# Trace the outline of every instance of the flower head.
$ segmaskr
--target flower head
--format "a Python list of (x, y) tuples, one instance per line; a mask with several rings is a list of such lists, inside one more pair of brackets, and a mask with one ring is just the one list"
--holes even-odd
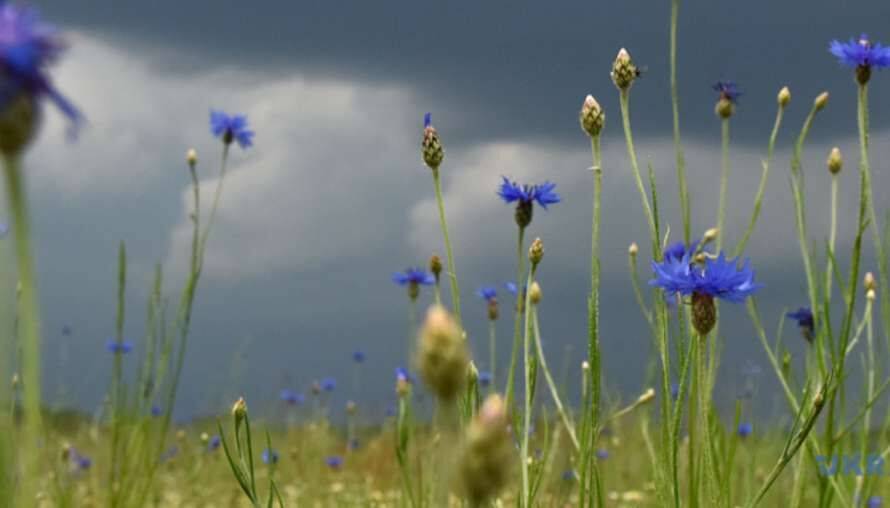
[(476, 291), (477, 296), (478, 296), (484, 300), (489, 302), (496, 299), (497, 293), (496, 288), (492, 287), (483, 287)]
[(731, 81), (717, 81), (711, 88), (719, 93), (721, 99), (725, 99), (734, 104), (737, 104), (738, 99), (742, 94), (735, 82)]
[(444, 148), (437, 131), (432, 124), (431, 117), (431, 113), (427, 112), (424, 116), (424, 131), (421, 145), (422, 151), (422, 158), (425, 164), (433, 170), (437, 170), (444, 159)]
[(279, 454), (274, 450), (270, 448), (267, 448), (263, 450), (261, 457), (264, 463), (272, 465), (277, 464), (279, 458)]
[(883, 68), (890, 67), (890, 47), (885, 47), (879, 43), (872, 43), (866, 34), (862, 34), (858, 39), (851, 37), (848, 42), (842, 42), (838, 40), (834, 40), (830, 42), (829, 49), (830, 53), (837, 57), (841, 64), (850, 67), (872, 67)]
[(536, 202), (546, 210), (548, 205), (560, 202), (560, 196), (554, 191), (556, 184), (548, 181), (538, 185), (520, 185), (502, 176), (503, 180), (497, 194), (508, 204), (514, 202), (529, 204)]
[(420, 268), (409, 268), (402, 272), (395, 272), (392, 277), (393, 282), (401, 286), (414, 285), (425, 285), (427, 286), (435, 284), (435, 277)]
[(353, 352), (352, 357), (354, 362), (359, 364), (364, 362), (366, 358), (366, 354), (363, 351), (357, 350)]
[(19, 152), (30, 140), (38, 123), (39, 112), (36, 108), (37, 100), (47, 96), (71, 122), (75, 128), (83, 119), (78, 110), (55, 89), (46, 72), (46, 67), (58, 60), (66, 46), (54, 27), (43, 22), (35, 9), (4, 1), (0, 5), (0, 77), (0, 112), (3, 116), (0, 120), (0, 150), (9, 153)]
[(879, 496), (872, 496), (867, 499), (866, 504), (866, 508), (879, 508), (883, 506), (882, 498)]
[(340, 456), (333, 455), (335, 456), (328, 456), (325, 460), (326, 465), (333, 470), (338, 470), (342, 467), (343, 463), (343, 458)]
[(491, 372), (483, 371), (479, 372), (478, 381), (480, 386), (484, 388), (488, 387), (493, 381), (493, 376)]
[(690, 257), (694, 256), (698, 249), (698, 242), (694, 241), (687, 248), (686, 244), (681, 241), (678, 241), (665, 248), (663, 254), (664, 259), (682, 259), (689, 252)]
[(603, 448), (598, 448), (595, 453), (598, 460), (606, 460), (609, 456), (609, 451)]
[(747, 437), (753, 433), (753, 424), (746, 422), (744, 422), (739, 424), (737, 431), (739, 437), (743, 438)]
[(328, 377), (321, 380), (320, 386), (323, 391), (329, 392), (333, 392), (336, 387), (336, 380), (332, 377)]
[(133, 347), (132, 343), (125, 341), (118, 342), (117, 340), (111, 339), (106, 342), (106, 350), (112, 353), (117, 354), (126, 354), (132, 351)]
[(224, 144), (228, 145), (236, 141), (242, 149), (253, 146), (254, 131), (250, 130), (247, 123), (247, 117), (244, 115), (230, 115), (224, 112), (217, 110), (212, 110), (210, 114), (210, 121), (211, 133), (216, 137), (221, 138)]
[(163, 413), (161, 407), (157, 405), (153, 405), (150, 410), (150, 414), (155, 417), (161, 416)]
[(221, 443), (221, 439), (219, 435), (214, 435), (208, 440), (207, 445), (207, 451), (214, 451), (220, 447)]
[(414, 376), (404, 367), (396, 367), (395, 372), (397, 382), (401, 381), (405, 382), (409, 384), (413, 384), (415, 380)]
[(796, 321), (805, 339), (809, 342), (813, 341), (814, 325), (814, 317), (811, 311), (808, 307), (802, 307), (793, 312), (788, 312), (785, 316)]
[(649, 282), (650, 285), (664, 289), (666, 293), (674, 293), (686, 296), (696, 293), (737, 303), (741, 302), (762, 286), (754, 281), (754, 271), (747, 260), (740, 267), (737, 259), (727, 260), (722, 251), (716, 259), (707, 258), (702, 266), (695, 265), (690, 262), (690, 253), (688, 252), (680, 258), (666, 257), (662, 263), (652, 262), (655, 278)]
[(289, 405), (301, 405), (305, 402), (305, 397), (301, 394), (288, 389), (283, 389), (280, 393), (280, 399), (284, 402)]

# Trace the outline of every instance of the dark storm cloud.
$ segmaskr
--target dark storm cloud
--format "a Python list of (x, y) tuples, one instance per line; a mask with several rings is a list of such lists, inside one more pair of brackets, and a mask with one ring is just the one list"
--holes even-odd
[[(166, 45), (183, 54), (204, 54), (205, 64), (278, 69), (298, 68), (360, 80), (394, 82), (420, 90), (418, 110), (433, 109), (452, 117), (455, 141), (537, 137), (565, 140), (576, 134), (574, 124), (565, 120), (574, 116), (586, 92), (598, 96), (608, 112), (618, 112), (614, 89), (608, 77), (610, 63), (622, 45), (649, 71), (633, 91), (633, 110), (646, 112), (646, 121), (637, 123), (638, 134), (661, 132), (670, 125), (667, 63), (669, 2), (648, 0), (540, 2), (376, 2), (354, 1), (304, 2), (273, 0), (258, 2), (206, 0), (161, 0), (150, 2), (99, 0), (45, 0), (41, 4), (53, 19), (117, 37)], [(769, 128), (779, 87), (789, 84), (797, 104), (808, 102), (825, 88), (835, 95), (826, 114), (832, 125), (853, 128), (855, 119), (847, 113), (853, 98), (849, 72), (840, 70), (827, 51), (828, 40), (870, 32), (876, 39), (890, 38), (885, 20), (890, 19), (890, 4), (880, 0), (851, 1), (817, 0), (807, 2), (756, 0), (747, 2), (694, 0), (681, 2), (679, 69), (684, 130), (691, 135), (706, 135), (714, 129), (712, 83), (720, 78), (737, 80), (745, 92), (735, 133), (740, 139), (759, 142)], [(788, 116), (799, 124), (803, 111)], [(888, 102), (876, 96), (876, 108)]]

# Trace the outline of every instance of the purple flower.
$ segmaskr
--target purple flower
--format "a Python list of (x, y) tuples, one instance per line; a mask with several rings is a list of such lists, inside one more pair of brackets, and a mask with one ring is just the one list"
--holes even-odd
[(320, 385), (321, 389), (327, 392), (333, 392), (336, 387), (336, 379), (332, 377), (328, 377), (321, 380)]
[(830, 53), (838, 58), (839, 62), (843, 65), (856, 68), (883, 68), (890, 67), (890, 47), (885, 47), (878, 43), (872, 43), (866, 34), (862, 34), (858, 39), (852, 38), (847, 42), (841, 42), (837, 39), (830, 42), (829, 49)]
[(162, 409), (157, 405), (153, 405), (150, 410), (150, 414), (155, 417), (161, 416), (162, 414)]
[(502, 199), (506, 203), (518, 202), (529, 207), (533, 202), (537, 202), (542, 208), (547, 209), (548, 205), (560, 202), (561, 198), (554, 190), (556, 185), (555, 183), (547, 182), (537, 185), (519, 185), (518, 183), (510, 181), (507, 177), (502, 177), (503, 179), (497, 193)]
[(409, 268), (402, 272), (395, 272), (392, 277), (393, 282), (401, 286), (412, 285), (431, 285), (435, 284), (435, 277), (420, 268)]
[(362, 351), (358, 350), (353, 352), (352, 357), (354, 362), (360, 364), (364, 362), (366, 358), (366, 354)]
[(476, 294), (481, 298), (489, 302), (495, 300), (497, 295), (496, 289), (493, 287), (483, 287), (478, 290)]
[(106, 350), (112, 353), (117, 354), (126, 354), (131, 352), (133, 347), (131, 343), (126, 341), (119, 342), (113, 339), (111, 339), (106, 342)]
[(866, 508), (879, 508), (883, 506), (882, 498), (879, 496), (870, 496), (866, 502)]
[(670, 395), (672, 400), (677, 400), (679, 396), (679, 384), (675, 383), (671, 383), (670, 390)]
[(335, 455), (336, 456), (330, 456), (325, 459), (325, 462), (330, 469), (334, 470), (338, 470), (342, 467), (343, 463), (343, 458)]
[(488, 387), (492, 383), (493, 379), (492, 373), (485, 371), (479, 372), (478, 381), (480, 386), (484, 388)]
[(605, 460), (609, 457), (609, 451), (603, 448), (598, 448), (595, 453), (598, 460)]
[(719, 81), (712, 86), (713, 90), (719, 92), (721, 99), (725, 99), (734, 104), (737, 103), (738, 97), (742, 95), (742, 93), (735, 82), (731, 81)]
[(262, 461), (266, 464), (272, 465), (276, 464), (279, 460), (279, 456), (277, 452), (271, 448), (267, 448), (263, 450), (261, 455)]
[(408, 370), (403, 367), (398, 367), (395, 369), (396, 381), (403, 381), (413, 385), (415, 379)]
[(690, 259), (697, 252), (698, 246), (698, 242), (696, 241), (691, 244), (688, 248), (682, 241), (678, 241), (666, 248), (663, 253), (664, 260), (671, 259), (681, 259), (688, 253), (690, 253)]
[(706, 259), (703, 266), (690, 264), (690, 253), (687, 252), (681, 259), (667, 258), (662, 263), (651, 262), (655, 278), (649, 281), (650, 286), (660, 287), (668, 294), (678, 294), (686, 296), (696, 294), (723, 299), (738, 304), (762, 286), (754, 281), (755, 274), (748, 260), (740, 267), (737, 259), (727, 260), (722, 252), (717, 259)]
[(301, 405), (305, 402), (305, 397), (301, 394), (288, 389), (283, 389), (280, 393), (280, 399), (287, 404), (292, 406), (297, 405)]
[(576, 474), (574, 470), (569, 469), (569, 470), (564, 471), (562, 474), (562, 479), (567, 482), (574, 481), (576, 478)]
[(224, 144), (229, 145), (235, 140), (243, 150), (253, 145), (254, 131), (250, 130), (247, 123), (247, 117), (244, 115), (230, 115), (224, 112), (217, 110), (210, 111), (210, 129), (214, 137), (221, 138)]
[(210, 452), (217, 450), (221, 444), (221, 437), (218, 435), (214, 435), (208, 440), (207, 447), (207, 451)]
[(2, 76), (0, 83), (0, 110), (5, 110), (11, 102), (22, 96), (35, 100), (47, 96), (72, 123), (75, 128), (83, 119), (79, 111), (55, 89), (45, 71), (47, 66), (57, 61), (66, 47), (55, 28), (43, 22), (35, 9), (4, 1), (0, 5), (0, 72)]
[(805, 340), (811, 343), (813, 339), (814, 329), (814, 317), (811, 311), (808, 307), (802, 307), (795, 311), (786, 313), (786, 317), (787, 317), (796, 321)]
[(739, 437), (744, 438), (750, 436), (753, 432), (753, 424), (746, 422), (744, 422), (739, 424), (737, 431)]

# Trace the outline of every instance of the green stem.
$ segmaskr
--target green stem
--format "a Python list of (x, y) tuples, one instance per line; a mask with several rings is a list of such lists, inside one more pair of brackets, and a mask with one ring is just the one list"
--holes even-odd
[(717, 229), (717, 235), (715, 241), (716, 252), (720, 252), (722, 245), (724, 224), (725, 220), (726, 198), (730, 168), (729, 154), (730, 132), (730, 118), (723, 118), (721, 122), (721, 175), (719, 195), (719, 199), (716, 225)]
[(825, 292), (826, 298), (830, 301), (831, 297), (834, 265), (837, 225), (838, 186), (839, 182), (837, 174), (832, 173), (831, 178), (830, 205), (829, 256), (827, 262), (825, 278)]
[(523, 247), (525, 228), (519, 226), (517, 248), (517, 274), (516, 281), (517, 287), (516, 304), (514, 307), (514, 333), (510, 364), (506, 386), (506, 405), (508, 409), (512, 411), (513, 407), (515, 388), (515, 373), (520, 345), (521, 335), (520, 330), (522, 314), (524, 310), (524, 305), (522, 301), (525, 291), (521, 284), (524, 272), (524, 258)]
[(541, 341), (540, 331), (537, 313), (537, 307), (535, 304), (531, 310), (532, 314), (531, 318), (534, 335), (534, 340), (537, 356), (539, 361), (539, 365), (543, 372), (556, 408), (565, 427), (574, 448), (576, 452), (581, 452), (581, 447), (570, 418), (562, 403), (558, 390), (546, 361)]
[(795, 217), (798, 234), (798, 239), (804, 264), (805, 274), (807, 279), (810, 308), (816, 311), (816, 285), (809, 248), (807, 242), (807, 234), (803, 185), (803, 177), (801, 171), (801, 158), (803, 146), (811, 126), (819, 107), (814, 104), (805, 120), (801, 131), (795, 145), (791, 163), (791, 184), (795, 207)]
[(629, 116), (629, 89), (622, 89), (620, 93), (620, 106), (624, 133), (629, 157), (637, 188), (640, 195), (642, 204), (649, 226), (651, 239), (653, 248), (653, 252), (657, 252), (659, 240), (657, 236), (654, 218), (647, 194), (642, 180), (635, 151)]
[(440, 222), (446, 250), (448, 273), (450, 281), (450, 288), (452, 299), (452, 304), (454, 315), (458, 325), (462, 328), (460, 305), (460, 297), (454, 261), (454, 257), (446, 220), (444, 208), (444, 201), (442, 196), (439, 172), (437, 168), (433, 168), (432, 171)]
[(39, 324), (39, 311), (34, 263), (32, 252), (30, 226), (27, 199), (21, 172), (21, 159), (17, 156), (6, 156), (4, 160), (4, 169), (7, 187), (7, 196), (13, 221), (13, 233), (15, 240), (15, 250), (19, 281), (21, 285), (20, 308), (19, 312), (21, 327), (22, 355), (22, 388), (24, 403), (24, 416), (21, 451), (18, 462), (23, 466), (20, 487), (20, 500), (34, 500), (37, 493), (37, 480), (40, 474), (40, 470), (38, 458), (41, 454), (38, 443), (42, 428), (41, 415), (41, 381), (40, 362), (41, 342)]
[(491, 377), (490, 392), (494, 392), (496, 388), (497, 373), (496, 368), (496, 321), (490, 319), (489, 324), (489, 366)]
[(530, 290), (531, 284), (534, 279), (534, 267), (531, 268), (526, 285), (530, 289), (525, 292), (523, 346), (524, 380), (524, 422), (522, 428), (521, 453), (521, 477), (522, 483), (521, 504), (522, 508), (529, 508), (531, 493), (529, 481), (528, 459), (529, 455), (529, 430), (531, 425), (532, 405), (529, 329), (531, 310)]
[(691, 237), (690, 216), (691, 212), (685, 168), (685, 159), (680, 137), (679, 112), (679, 97), (677, 79), (677, 32), (679, 9), (679, 0), (672, 0), (670, 24), (670, 80), (673, 120), (673, 137), (676, 159), (676, 165), (680, 205), (683, 224), (684, 244), (689, 245)]
[(783, 118), (784, 110), (784, 106), (779, 105), (777, 112), (775, 122), (769, 140), (767, 150), (767, 157), (763, 164), (761, 177), (757, 192), (755, 197), (753, 210), (749, 225), (737, 247), (735, 253), (735, 257), (740, 256), (744, 251), (751, 234), (752, 234), (760, 215), (763, 197), (765, 193), (766, 186), (768, 179), (770, 165), (772, 161), (776, 139)]

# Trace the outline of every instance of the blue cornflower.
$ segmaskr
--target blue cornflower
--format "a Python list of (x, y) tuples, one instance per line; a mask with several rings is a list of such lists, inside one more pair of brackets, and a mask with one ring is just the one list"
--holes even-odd
[(742, 94), (735, 82), (731, 81), (719, 81), (711, 87), (720, 94), (720, 99), (725, 99), (734, 104), (736, 104), (738, 99)]
[(753, 424), (746, 422), (744, 422), (739, 424), (737, 431), (739, 437), (743, 438), (747, 437), (753, 433)]
[(125, 341), (119, 342), (113, 339), (111, 339), (106, 342), (106, 350), (112, 353), (117, 354), (126, 354), (132, 351), (133, 345), (129, 342)]
[(433, 285), (435, 282), (435, 277), (424, 270), (420, 268), (409, 268), (402, 272), (395, 272), (392, 277), (393, 282), (399, 285), (404, 286)]
[(497, 193), (506, 203), (518, 202), (520, 206), (525, 205), (530, 207), (534, 201), (545, 209), (551, 204), (559, 203), (561, 199), (559, 195), (554, 191), (556, 184), (548, 181), (538, 185), (520, 185), (504, 176)]
[(515, 296), (517, 296), (518, 292), (518, 287), (516, 283), (512, 282), (506, 282), (505, 285), (505, 289), (510, 293)]
[[(13, 102), (23, 96), (33, 101), (46, 95), (73, 123), (74, 128), (83, 120), (79, 111), (55, 89), (45, 71), (47, 66), (55, 62), (67, 47), (54, 27), (43, 22), (35, 9), (3, 1), (0, 5), (0, 83), (0, 110), (6, 110)], [(28, 125), (29, 132), (34, 125)]]
[(479, 297), (489, 302), (496, 299), (497, 293), (496, 288), (492, 287), (481, 287), (476, 293)]
[(334, 470), (340, 469), (343, 463), (343, 458), (339, 456), (333, 455), (335, 456), (328, 456), (325, 460), (328, 467)]
[(663, 289), (667, 295), (673, 294), (692, 297), (692, 321), (697, 332), (702, 335), (708, 334), (716, 323), (716, 309), (713, 298), (719, 298), (736, 303), (741, 302), (762, 286), (754, 281), (754, 272), (747, 260), (740, 266), (737, 259), (727, 260), (722, 251), (716, 259), (706, 258), (703, 266), (689, 262), (691, 253), (687, 252), (681, 259), (667, 258), (661, 263), (652, 261), (654, 277), (648, 284)]
[(681, 259), (688, 253), (690, 253), (690, 259), (697, 251), (699, 242), (695, 241), (687, 248), (686, 244), (681, 241), (678, 241), (665, 248), (663, 255), (664, 259)]
[(266, 464), (273, 465), (278, 463), (279, 457), (278, 453), (274, 450), (270, 448), (265, 448), (261, 455), (262, 461)]
[(814, 317), (811, 311), (808, 307), (802, 307), (795, 311), (786, 313), (786, 317), (787, 317), (796, 321), (800, 329), (803, 336), (806, 341), (812, 343), (814, 331)]
[(493, 376), (491, 372), (483, 371), (479, 372), (478, 381), (480, 386), (484, 388), (488, 387), (493, 381)]
[(841, 64), (849, 67), (860, 68), (883, 68), (890, 67), (890, 47), (885, 47), (879, 43), (874, 43), (870, 42), (866, 34), (862, 34), (858, 40), (851, 37), (848, 42), (842, 42), (838, 40), (834, 40), (830, 42), (829, 49), (830, 53), (837, 57)]
[(598, 460), (606, 460), (609, 456), (609, 451), (603, 448), (598, 448), (595, 453)]
[(321, 380), (320, 385), (321, 389), (327, 392), (333, 392), (336, 387), (336, 379), (332, 377), (328, 377)]
[(254, 131), (250, 130), (247, 123), (247, 117), (244, 115), (230, 115), (224, 112), (217, 110), (210, 111), (210, 123), (211, 133), (216, 137), (221, 138), (224, 144), (229, 145), (232, 141), (236, 141), (242, 149), (253, 146)]
[(675, 383), (671, 383), (670, 390), (671, 399), (673, 400), (677, 400), (679, 396), (679, 384)]
[(879, 496), (870, 496), (866, 502), (866, 508), (879, 508), (883, 506), (882, 498)]
[(574, 481), (576, 478), (576, 474), (574, 470), (570, 469), (565, 471), (562, 474), (562, 479), (567, 482)]
[(357, 350), (353, 352), (352, 357), (354, 362), (360, 364), (364, 362), (366, 358), (366, 354), (363, 351)]
[(280, 399), (284, 402), (289, 405), (301, 405), (304, 403), (305, 399), (304, 395), (300, 393), (295, 392), (289, 389), (283, 389), (280, 393)]
[(88, 457), (79, 453), (77, 450), (72, 447), (69, 451), (70, 457), (71, 462), (76, 469), (81, 471), (86, 470), (90, 468), (92, 464), (92, 460)]
[(211, 451), (211, 452), (216, 450), (220, 447), (221, 443), (221, 437), (218, 435), (214, 435), (208, 440), (207, 447), (207, 451)]
[(432, 127), (430, 126), (432, 125), (431, 118), (431, 112), (428, 112), (424, 114), (424, 128)]
[(740, 267), (737, 259), (727, 260), (722, 251), (716, 259), (706, 259), (703, 267), (690, 264), (690, 253), (687, 252), (681, 259), (667, 258), (662, 263), (651, 262), (655, 278), (649, 281), (650, 286), (660, 287), (668, 294), (676, 293), (685, 296), (699, 294), (723, 299), (735, 303), (740, 303), (762, 286), (754, 281), (755, 273), (748, 260)]
[(161, 416), (162, 415), (162, 411), (161, 407), (157, 405), (153, 405), (150, 410), (150, 414), (155, 417)]
[(415, 379), (406, 368), (402, 367), (398, 367), (395, 369), (396, 381), (404, 381), (412, 385), (415, 381)]

